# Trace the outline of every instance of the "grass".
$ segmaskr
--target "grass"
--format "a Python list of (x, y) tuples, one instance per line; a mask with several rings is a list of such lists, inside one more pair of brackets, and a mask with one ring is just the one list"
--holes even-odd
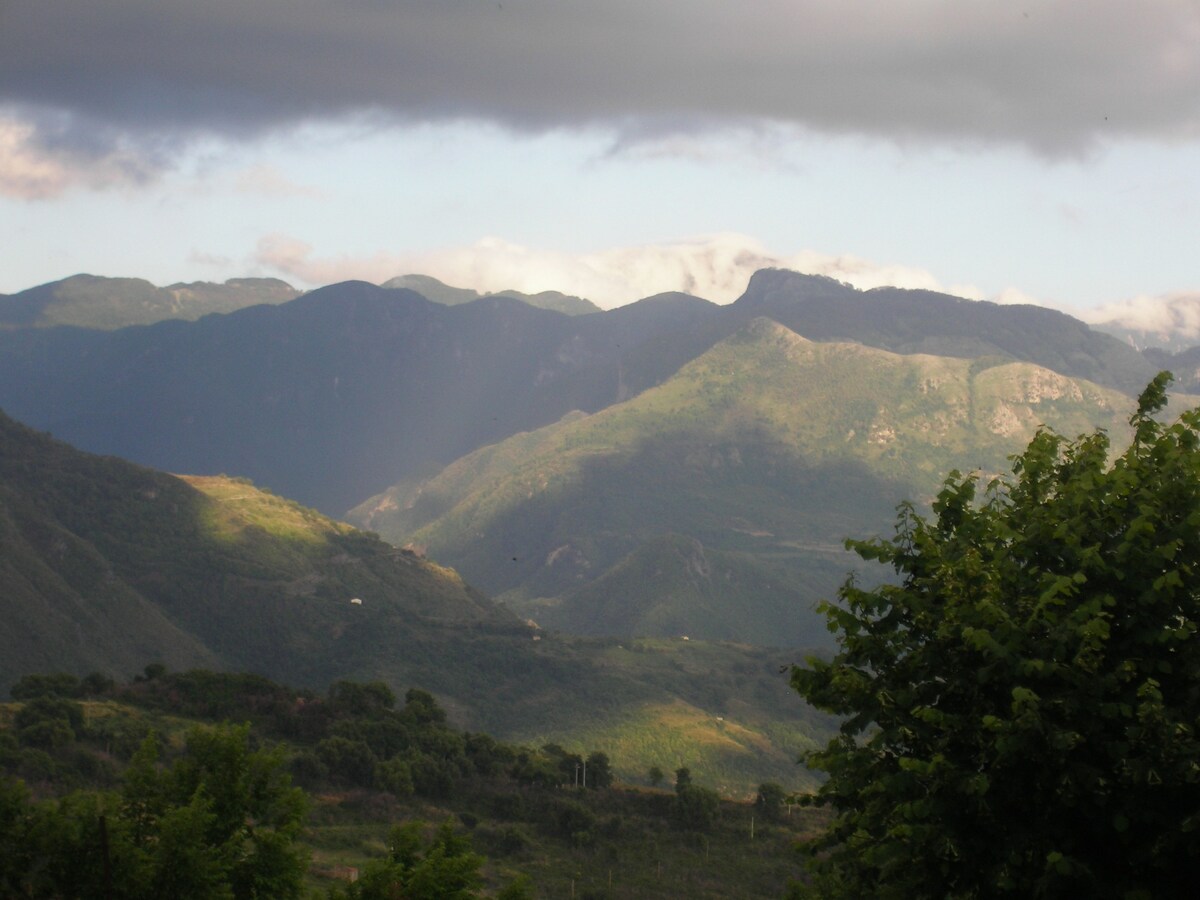
[[(310, 885), (319, 890), (337, 883), (332, 870), (346, 866), (361, 867), (367, 860), (383, 856), (386, 831), (399, 821), (420, 820), (434, 825), (451, 817), (470, 834), (475, 850), (489, 856), (484, 871), (490, 890), (498, 890), (519, 874), (530, 876), (537, 897), (676, 898), (775, 898), (781, 896), (788, 881), (801, 873), (796, 847), (826, 821), (823, 812), (793, 808), (777, 822), (765, 821), (750, 803), (722, 801), (717, 822), (705, 832), (682, 831), (670, 823), (671, 790), (619, 787), (601, 792), (569, 790), (522, 794), (531, 818), (516, 820), (492, 813), (496, 797), (485, 792), (464, 795), (452, 802), (396, 804), (363, 794), (319, 797), (304, 839), (313, 849)], [(581, 842), (555, 833), (544, 817), (562, 803), (577, 803), (588, 809), (596, 824), (594, 834)], [(520, 834), (518, 848), (510, 836)]]
[(326, 545), (331, 534), (350, 534), (353, 530), (350, 526), (336, 522), (321, 514), (256, 487), (248, 480), (226, 476), (185, 476), (181, 479), (217, 503), (205, 509), (205, 529), (208, 535), (216, 540), (231, 541), (244, 536), (251, 528), (281, 540), (312, 545)]

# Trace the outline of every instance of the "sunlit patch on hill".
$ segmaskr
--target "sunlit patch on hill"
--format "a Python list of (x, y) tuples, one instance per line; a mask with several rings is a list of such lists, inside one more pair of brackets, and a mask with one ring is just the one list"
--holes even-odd
[(331, 534), (349, 534), (355, 529), (330, 519), (315, 511), (279, 497), (254, 485), (249, 480), (222, 475), (212, 476), (183, 475), (181, 479), (218, 503), (206, 506), (203, 512), (204, 525), (212, 537), (225, 540), (237, 539), (253, 528), (277, 538), (315, 544), (325, 544)]

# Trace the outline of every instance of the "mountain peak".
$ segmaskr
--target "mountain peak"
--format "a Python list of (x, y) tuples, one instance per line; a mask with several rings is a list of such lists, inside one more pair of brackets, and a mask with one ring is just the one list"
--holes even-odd
[(791, 299), (795, 299), (796, 295), (862, 293), (851, 285), (823, 275), (807, 274), (780, 268), (766, 268), (756, 271), (750, 278), (745, 291), (735, 303), (739, 304), (776, 298), (780, 294), (785, 294)]
[(389, 289), (405, 288), (420, 294), (428, 300), (444, 305), (456, 305), (474, 301), (481, 296), (479, 292), (472, 289), (451, 286), (431, 276), (419, 274), (409, 274), (395, 277), (383, 283), (381, 287)]

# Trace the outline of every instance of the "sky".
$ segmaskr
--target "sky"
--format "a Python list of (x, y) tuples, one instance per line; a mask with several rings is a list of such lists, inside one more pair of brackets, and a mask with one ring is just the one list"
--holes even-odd
[(1085, 316), (1200, 330), (1200, 6), (1198, 0), (1049, 2), (998, 0), (377, 0), (0, 0), (0, 294), (81, 273), (145, 278), (157, 284), (271, 275), (304, 289), (351, 278), (377, 282), (417, 272), (477, 290), (562, 290), (611, 307), (662, 291), (683, 290), (723, 303), (737, 298), (754, 269), (772, 265), (832, 276), (864, 288), (887, 284), (943, 290), (976, 299), (1039, 303)]

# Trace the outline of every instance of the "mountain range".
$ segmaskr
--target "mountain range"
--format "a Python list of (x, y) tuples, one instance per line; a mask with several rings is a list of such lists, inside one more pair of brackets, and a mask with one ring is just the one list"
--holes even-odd
[[(1042, 424), (1071, 434), (1104, 426), (1119, 440), (1135, 395), (1157, 370), (1154, 359), (1059, 312), (887, 288), (863, 292), (831, 279), (765, 269), (727, 307), (675, 292), (603, 312), (562, 294), (479, 296), (415, 275), (382, 286), (350, 281), (299, 295), (282, 282), (243, 280), (206, 288), (80, 277), (0, 299), (0, 408), (51, 436), (0, 420), (0, 584), (7, 610), (0, 632), (0, 681), (43, 668), (129, 672), (156, 658), (174, 667), (248, 668), (291, 683), (321, 685), (344, 676), (432, 689), (462, 722), (512, 739), (610, 741), (639, 765), (678, 766), (678, 746), (732, 779), (791, 772), (796, 750), (831, 725), (800, 706), (777, 671), (801, 651), (829, 639), (813, 608), (855, 566), (840, 541), (889, 530), (898, 501), (926, 502), (951, 467), (995, 474)], [(330, 519), (342, 515), (393, 543)]]
[[(64, 326), (109, 330), (170, 320), (194, 321), (208, 314), (228, 313), (255, 305), (284, 303), (304, 293), (276, 278), (236, 278), (220, 284), (209, 282), (176, 283), (162, 288), (140, 278), (111, 278), (81, 274), (27, 289), (12, 295), (0, 295), (0, 329)], [(485, 297), (479, 291), (452, 287), (426, 275), (404, 275), (388, 280), (381, 287), (412, 289), (433, 302), (451, 306)], [(533, 306), (575, 315), (600, 311), (592, 302), (552, 290), (531, 295), (510, 289), (488, 296), (507, 296)]]
[(50, 431), (82, 449), (115, 455), (169, 471), (238, 474), (335, 516), (400, 480), (428, 475), (477, 448), (554, 422), (576, 409), (590, 414), (656, 385), (755, 318), (765, 316), (812, 340), (859, 343), (892, 351), (1021, 360), (1128, 392), (1137, 392), (1156, 370), (1139, 352), (1060, 313), (1033, 307), (999, 306), (924, 292), (884, 289), (862, 292), (830, 279), (767, 269), (753, 276), (743, 297), (726, 307), (682, 294), (660, 295), (603, 313), (568, 316), (507, 297), (489, 297), (454, 307), (433, 303), (411, 291), (349, 282), (320, 289), (283, 304), (254, 306), (223, 315), (107, 331), (69, 327), (15, 328), (0, 333), (0, 406), (25, 423)]
[(1100, 426), (1119, 431), (1134, 394), (1157, 370), (1146, 356), (1064, 314), (1036, 307), (1002, 306), (923, 291), (856, 289), (828, 278), (764, 269), (735, 303), (722, 307), (685, 294), (660, 294), (612, 311), (568, 315), (509, 296), (480, 297), (422, 276), (405, 276), (378, 287), (357, 281), (328, 286), (284, 303), (108, 331), (70, 327), (12, 328), (0, 334), (0, 407), (81, 447), (171, 471), (242, 476), (452, 565), (472, 583), (543, 625), (578, 634), (702, 637), (806, 647), (828, 639), (811, 605), (832, 593), (855, 561), (840, 549), (843, 538), (887, 531), (899, 501), (927, 499), (952, 467), (997, 473), (1042, 423), (1073, 433)]

